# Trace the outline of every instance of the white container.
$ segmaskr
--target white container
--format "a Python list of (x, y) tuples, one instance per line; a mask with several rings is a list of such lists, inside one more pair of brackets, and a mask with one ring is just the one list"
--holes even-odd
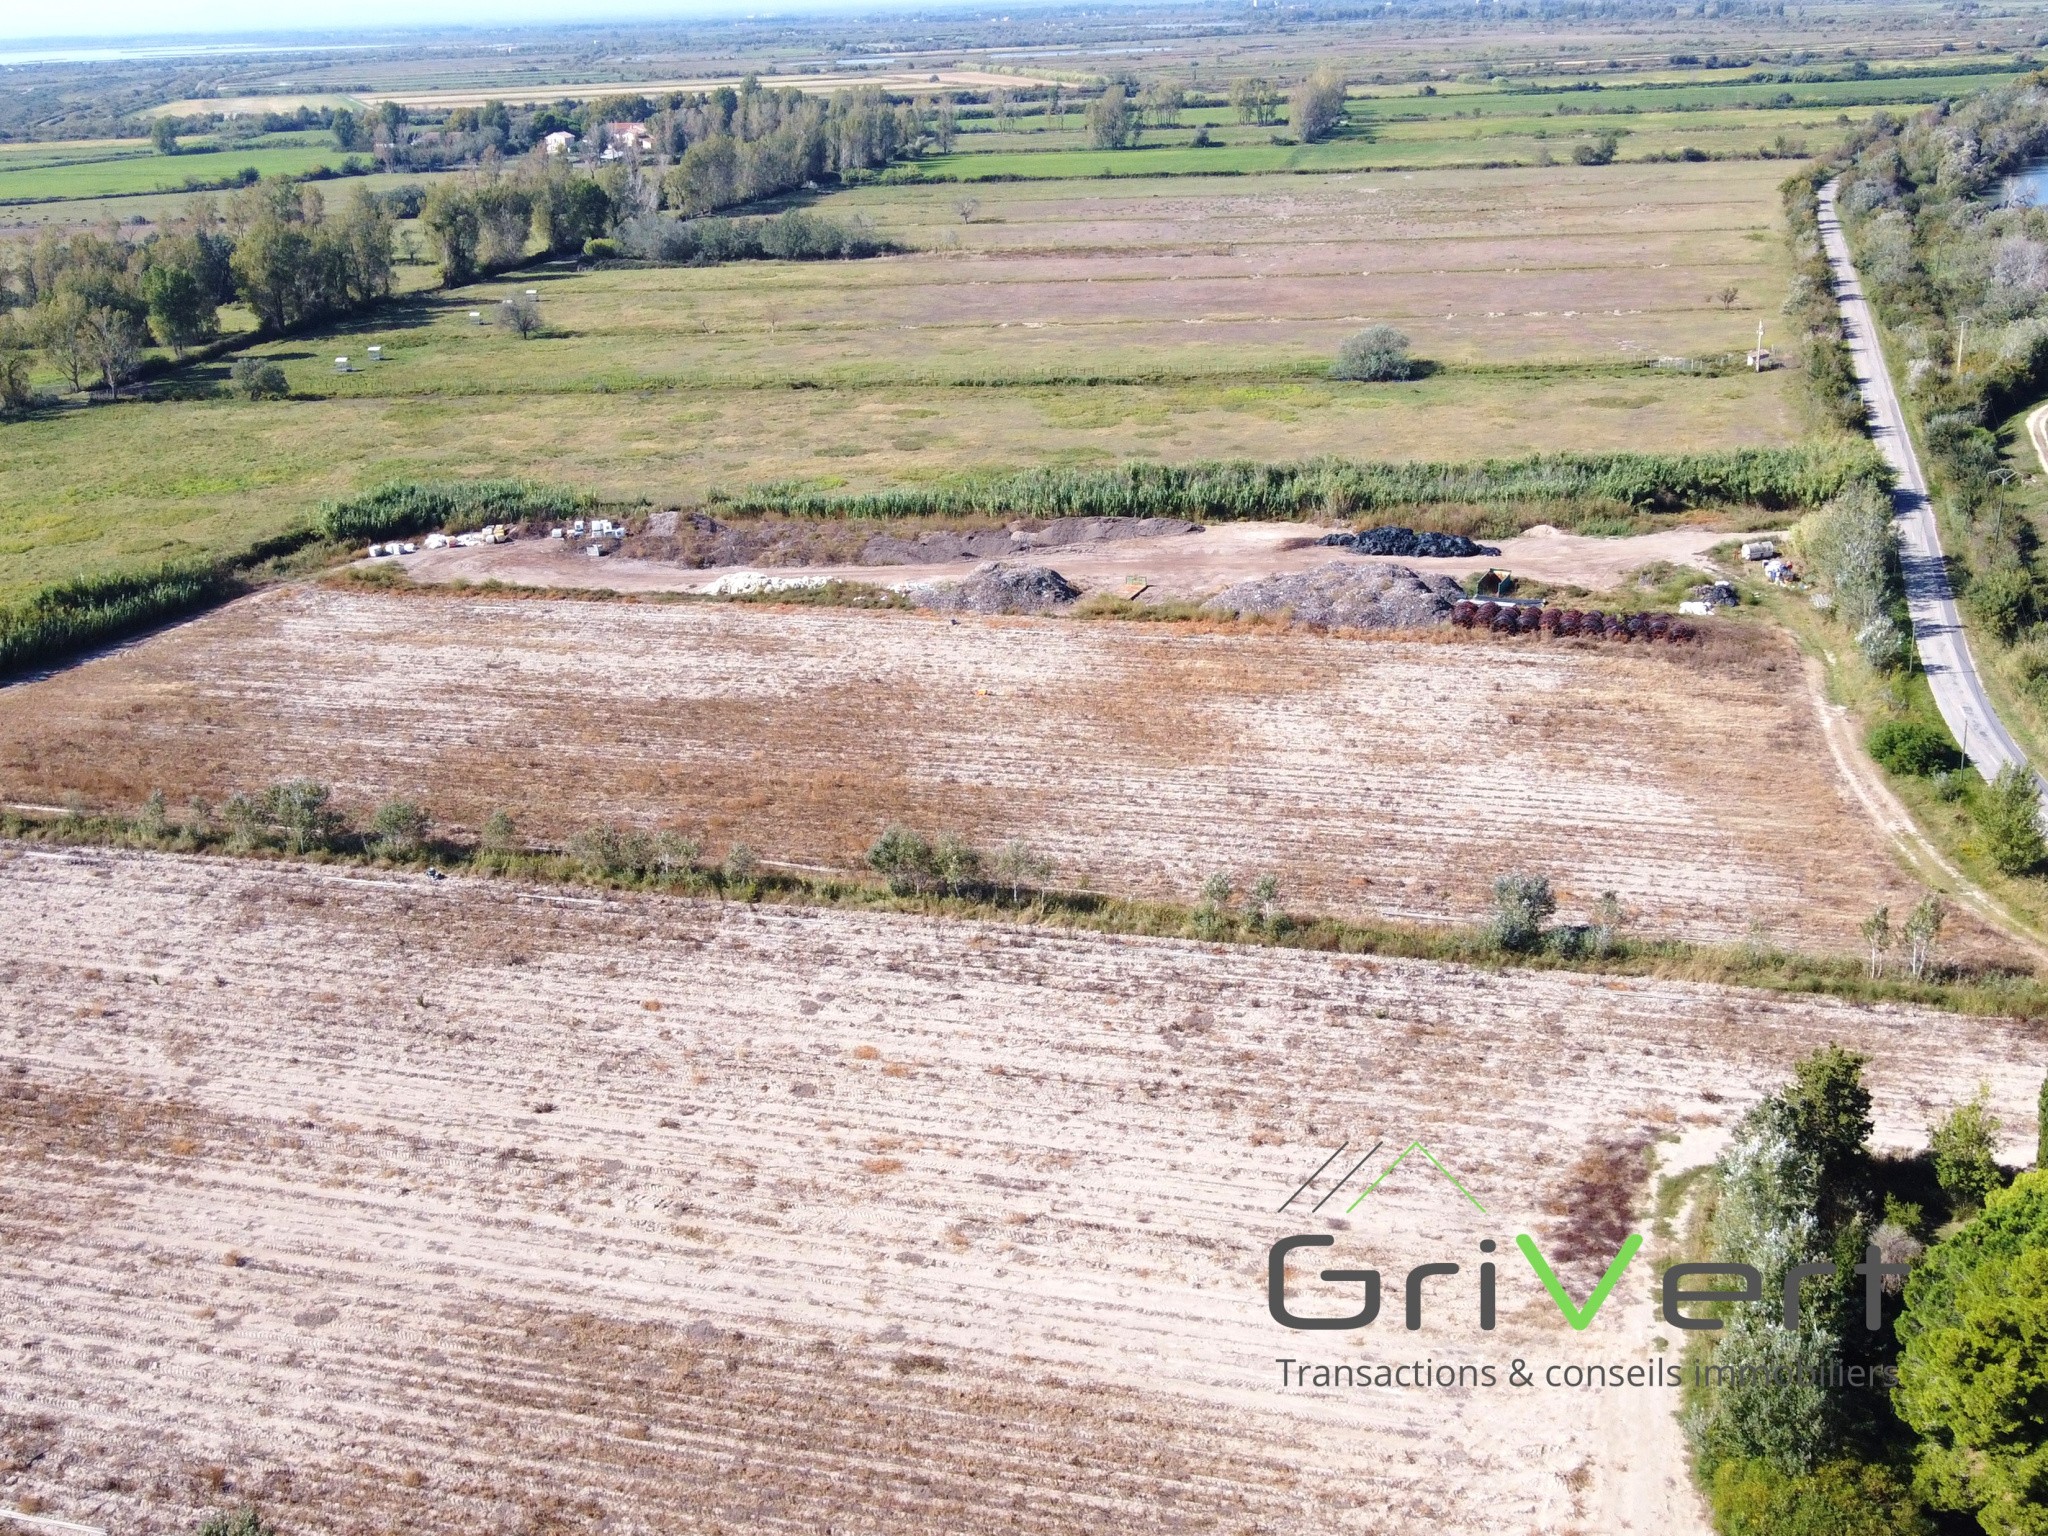
[(1744, 543), (1741, 547), (1742, 558), (1750, 561), (1774, 559), (1778, 552), (1775, 543), (1769, 540), (1758, 540)]

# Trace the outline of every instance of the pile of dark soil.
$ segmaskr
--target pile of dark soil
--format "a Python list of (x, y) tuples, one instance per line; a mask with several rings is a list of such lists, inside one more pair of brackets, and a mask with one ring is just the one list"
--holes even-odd
[(1387, 564), (1353, 564), (1333, 562), (1310, 571), (1250, 580), (1227, 588), (1203, 606), (1210, 611), (1241, 616), (1285, 616), (1314, 628), (1384, 630), (1425, 628), (1447, 622), (1453, 605), (1466, 596), (1459, 584), (1446, 577), (1425, 577), (1406, 567)]
[(1346, 548), (1363, 555), (1398, 558), (1465, 558), (1475, 556), (1497, 556), (1500, 552), (1498, 547), (1480, 544), (1462, 535), (1426, 531), (1420, 532), (1404, 527), (1386, 526), (1364, 531), (1332, 534), (1315, 541), (1320, 545)]

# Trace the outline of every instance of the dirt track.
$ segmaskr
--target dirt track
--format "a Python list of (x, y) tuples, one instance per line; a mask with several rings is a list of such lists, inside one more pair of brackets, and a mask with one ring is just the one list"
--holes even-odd
[[(742, 566), (700, 570), (629, 557), (590, 558), (563, 540), (526, 539), (499, 546), (425, 551), (384, 563), (400, 564), (418, 582), (493, 581), (548, 587), (601, 588), (634, 593), (740, 591), (779, 581), (858, 581), (895, 587), (959, 579), (975, 567), (972, 561), (903, 565)], [(1237, 581), (1299, 571), (1347, 557), (1341, 551), (1312, 547), (1313, 539), (1333, 529), (1292, 522), (1218, 524), (1182, 537), (1122, 540), (1031, 552), (1018, 558), (1052, 566), (1085, 592), (1143, 587), (1145, 600), (1206, 596)], [(1496, 543), (1502, 555), (1447, 559), (1406, 558), (1397, 562), (1425, 573), (1457, 576), (1498, 568), (1528, 579), (1604, 591), (1618, 585), (1628, 573), (1654, 562), (1703, 565), (1705, 552), (1733, 536), (1726, 531), (1684, 526), (1629, 538), (1596, 538), (1543, 527)]]
[(1336, 1231), (1332, 1259), (1404, 1267), (1526, 1229), (1553, 1245), (1603, 1193), (1582, 1183), (1586, 1150), (1676, 1134), (1666, 1165), (1707, 1155), (1717, 1131), (1798, 1054), (1834, 1039), (1872, 1052), (1880, 1142), (1900, 1143), (1984, 1077), (2015, 1141), (2028, 1136), (2041, 1041), (1999, 1023), (1722, 992), (868, 917), (544, 892), (153, 856), (0, 851), (0, 919), (11, 936), (0, 985), (1, 1446), (9, 1499), (139, 1536), (190, 1531), (202, 1511), (258, 1500), (289, 1529), (367, 1532), (1119, 1530), (1700, 1533), (1666, 1393), (1281, 1391), (1275, 1363), (1651, 1359), (1645, 1261), (1585, 1336), (1568, 1333), (1525, 1273), (1502, 1268), (1502, 1330), (1477, 1335), (1451, 1281), (1422, 1333), (1287, 1334), (1265, 1315), (1264, 1248), (1303, 1219), (1275, 1207), (1339, 1140), (1423, 1137), (1486, 1203), (1486, 1217), (1405, 1167)]

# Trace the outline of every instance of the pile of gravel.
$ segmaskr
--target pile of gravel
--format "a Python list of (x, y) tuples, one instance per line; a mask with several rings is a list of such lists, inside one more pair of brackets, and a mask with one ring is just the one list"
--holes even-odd
[(993, 562), (979, 566), (970, 578), (957, 583), (917, 585), (908, 589), (907, 594), (919, 606), (937, 611), (985, 614), (1038, 614), (1072, 603), (1081, 595), (1080, 590), (1049, 566), (1007, 566)]
[(1358, 565), (1334, 562), (1306, 572), (1249, 580), (1226, 589), (1204, 605), (1207, 610), (1239, 616), (1291, 616), (1295, 621), (1316, 627), (1380, 630), (1423, 628), (1447, 622), (1453, 605), (1466, 596), (1460, 586), (1448, 577), (1422, 576), (1410, 568), (1387, 564)]
[(1429, 531), (1419, 532), (1403, 527), (1387, 526), (1359, 532), (1331, 534), (1316, 541), (1319, 545), (1346, 548), (1363, 555), (1399, 558), (1457, 558), (1500, 555), (1499, 547), (1479, 544), (1464, 536)]

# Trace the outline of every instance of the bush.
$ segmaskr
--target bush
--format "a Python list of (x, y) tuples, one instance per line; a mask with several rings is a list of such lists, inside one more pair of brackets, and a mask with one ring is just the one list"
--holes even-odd
[(1393, 327), (1382, 324), (1369, 327), (1346, 340), (1331, 371), (1332, 377), (1341, 380), (1371, 382), (1397, 381), (1412, 378), (1415, 368), (1408, 351), (1410, 338)]
[(341, 542), (365, 542), (398, 537), (437, 528), (454, 532), (480, 528), (494, 522), (512, 522), (530, 518), (569, 516), (588, 503), (572, 492), (510, 479), (448, 482), (405, 482), (390, 484), (349, 500), (325, 505), (319, 515), (319, 529), (325, 537)]
[(2017, 566), (2004, 566), (1985, 573), (1972, 582), (1968, 594), (1970, 605), (1984, 627), (2001, 643), (2009, 644), (2039, 616), (2037, 586), (2031, 574)]
[(1761, 1460), (1731, 1458), (1715, 1466), (1707, 1490), (1718, 1530), (1725, 1536), (1931, 1536), (1934, 1528), (1906, 1481), (1888, 1468), (1849, 1461), (1831, 1461), (1804, 1475), (1786, 1473)]
[(218, 1514), (208, 1517), (199, 1528), (199, 1536), (278, 1536), (277, 1528), (262, 1520), (252, 1507), (232, 1515)]
[(2047, 854), (2040, 825), (2040, 790), (2030, 770), (2008, 763), (1978, 801), (1977, 814), (1984, 847), (1995, 866), (2006, 875), (2022, 875), (2037, 869)]
[(1546, 876), (1510, 875), (1496, 879), (1493, 887), (1495, 914), (1490, 931), (1493, 941), (1502, 949), (1512, 953), (1525, 953), (1539, 949), (1543, 939), (1542, 923), (1556, 911), (1556, 900)]
[(591, 237), (584, 242), (582, 253), (588, 259), (602, 261), (620, 259), (625, 253), (619, 242), (611, 238), (603, 237)]
[(374, 814), (371, 828), (379, 849), (396, 857), (417, 853), (425, 843), (431, 827), (431, 819), (424, 809), (415, 803), (394, 797), (380, 805)]
[(1981, 1087), (1972, 1099), (1955, 1107), (1928, 1131), (1937, 1181), (1955, 1210), (1974, 1210), (1982, 1207), (1991, 1193), (2003, 1186), (2003, 1175), (1995, 1156), (1996, 1137), (2002, 1122), (1989, 1111), (1989, 1087)]
[(344, 829), (345, 824), (339, 812), (330, 804), (331, 794), (328, 786), (312, 779), (298, 779), (270, 785), (256, 804), (256, 814), (261, 821), (280, 830), (287, 848), (295, 854), (328, 847)]
[(287, 398), (289, 391), (288, 381), (282, 368), (276, 363), (253, 357), (237, 358), (230, 370), (231, 387), (239, 394), (251, 401)]
[(1866, 736), (1866, 746), (1872, 758), (1888, 771), (1901, 776), (1922, 777), (1963, 766), (1962, 755), (1945, 728), (1914, 720), (1892, 720), (1879, 723)]
[(885, 877), (892, 891), (898, 895), (921, 894), (931, 889), (937, 880), (934, 849), (923, 837), (899, 825), (891, 825), (871, 847), (866, 855), (869, 866)]
[(1584, 166), (1607, 165), (1615, 159), (1618, 146), (1618, 136), (1612, 133), (1600, 135), (1594, 142), (1575, 146), (1572, 153), (1573, 163)]

